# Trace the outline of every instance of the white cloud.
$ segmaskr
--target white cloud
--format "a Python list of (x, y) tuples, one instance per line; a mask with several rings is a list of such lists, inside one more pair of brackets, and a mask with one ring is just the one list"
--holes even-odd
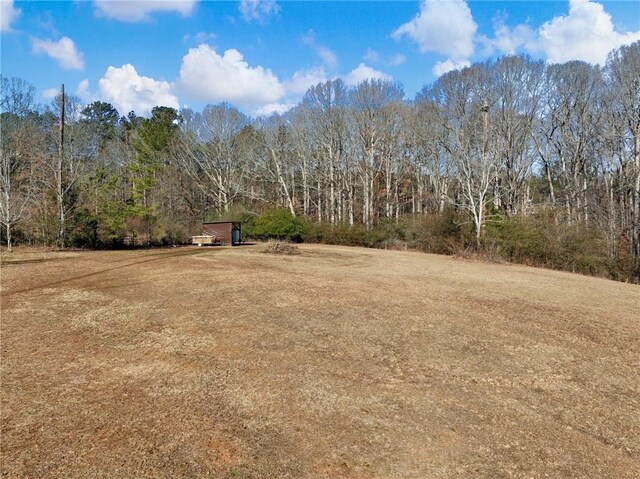
[(259, 108), (254, 112), (254, 116), (258, 117), (261, 116), (270, 116), (274, 114), (281, 114), (285, 113), (295, 107), (296, 103), (291, 102), (287, 103), (273, 103), (267, 104)]
[(183, 58), (179, 78), (176, 84), (179, 89), (191, 97), (203, 101), (215, 102), (228, 101), (244, 107), (260, 105), (277, 102), (284, 94), (284, 88), (272, 71), (261, 66), (251, 67), (244, 59), (242, 54), (237, 49), (230, 49), (225, 51), (224, 55), (220, 55), (212, 48), (205, 43), (195, 48), (191, 48)]
[(61, 38), (58, 42), (51, 40), (44, 40), (36, 38), (31, 38), (32, 51), (37, 54), (44, 53), (50, 57), (58, 61), (61, 67), (65, 69), (70, 69), (81, 70), (84, 66), (83, 54), (77, 50), (75, 43), (69, 38), (65, 36)]
[(8, 32), (12, 31), (11, 27), (11, 23), (15, 21), (19, 17), (21, 13), (20, 9), (15, 8), (13, 0), (0, 0), (0, 32)]
[(213, 40), (218, 36), (214, 33), (201, 31), (193, 35), (188, 33), (183, 36), (183, 42), (188, 42), (193, 40), (195, 44), (205, 43), (210, 42), (208, 41)]
[(601, 4), (587, 0), (569, 0), (569, 14), (555, 17), (541, 26), (539, 32), (538, 49), (546, 53), (548, 61), (552, 63), (560, 63), (572, 60), (582, 60), (594, 64), (604, 64), (610, 51), (622, 45), (631, 43), (640, 39), (640, 31), (623, 33), (615, 31), (610, 15), (606, 12)]
[(265, 104), (253, 110), (252, 113), (255, 116), (269, 116), (273, 114), (283, 114), (296, 106), (308, 89), (318, 84), (328, 81), (329, 79), (323, 67), (315, 67), (313, 68), (300, 70), (295, 72), (290, 78), (282, 82), (284, 90), (283, 98), (278, 101)]
[(122, 0), (94, 0), (95, 12), (100, 16), (126, 22), (142, 22), (151, 20), (150, 13), (164, 13), (171, 12), (178, 13), (183, 16), (187, 16), (191, 14), (198, 0), (130, 0), (126, 1)]
[[(139, 75), (134, 67), (128, 63), (119, 68), (110, 66), (103, 77), (99, 82), (99, 92), (97, 97), (114, 105), (120, 113), (125, 115), (132, 110), (141, 115), (148, 115), (154, 106), (165, 106), (179, 109), (178, 99), (172, 92), (171, 85), (167, 82)], [(83, 81), (78, 87), (81, 88)]]
[(402, 64), (406, 62), (406, 55), (399, 53), (389, 56), (383, 56), (378, 52), (369, 48), (365, 53), (363, 57), (363, 60), (375, 63), (382, 63), (388, 66), (397, 66)]
[(365, 53), (363, 57), (364, 60), (372, 62), (379, 62), (380, 60), (380, 54), (376, 51), (369, 48)]
[(93, 100), (93, 96), (89, 90), (89, 79), (84, 79), (79, 83), (75, 93), (78, 97), (87, 103)]
[(52, 100), (53, 99), (60, 93), (60, 89), (58, 88), (50, 88), (43, 90), (41, 94), (42, 97), (48, 100)]
[(284, 82), (284, 87), (288, 95), (297, 95), (304, 94), (311, 87), (328, 80), (325, 70), (321, 67), (317, 67), (311, 69), (296, 71), (291, 78)]
[(391, 58), (388, 63), (389, 65), (394, 66), (400, 65), (405, 63), (407, 59), (405, 55), (401, 54), (397, 54), (392, 57)]
[(248, 22), (253, 22), (253, 21), (261, 23), (265, 21), (270, 16), (275, 15), (280, 11), (280, 7), (275, 0), (240, 0), (239, 10), (243, 19)]
[(434, 52), (449, 56), (454, 59), (464, 59), (470, 57), (474, 50), (474, 37), (477, 27), (472, 17), (470, 9), (464, 0), (423, 0), (420, 11), (413, 20), (402, 25), (392, 33), (392, 37), (396, 39), (407, 36), (417, 44), (421, 52)]
[(374, 69), (368, 66), (361, 62), (357, 67), (345, 76), (344, 79), (345, 83), (350, 86), (356, 86), (365, 80), (370, 79), (392, 80), (392, 77), (389, 75), (380, 71)]
[(537, 38), (536, 32), (526, 24), (519, 24), (513, 27), (508, 26), (505, 21), (507, 15), (499, 15), (493, 20), (494, 38), (489, 38), (483, 35), (479, 36), (479, 41), (484, 44), (485, 48), (484, 54), (488, 56), (492, 54), (497, 50), (500, 54), (515, 54), (517, 50), (523, 47), (529, 50), (535, 49)]
[(331, 50), (327, 47), (322, 45), (317, 45), (315, 48), (317, 53), (326, 65), (331, 68), (335, 68), (338, 63), (337, 55)]
[(453, 70), (460, 69), (470, 66), (470, 62), (467, 60), (456, 61), (451, 59), (447, 59), (447, 60), (436, 63), (432, 70), (433, 74), (438, 77), (448, 72)]
[[(295, 106), (309, 89), (317, 84), (338, 78), (338, 75), (330, 78), (322, 66), (296, 71), (290, 78), (282, 82), (284, 90), (282, 99), (264, 104), (254, 110), (256, 115), (269, 115), (275, 113), (282, 114)], [(383, 72), (377, 70), (361, 62), (357, 67), (347, 74), (340, 76), (348, 86), (355, 86), (367, 79), (375, 79), (392, 80), (391, 76)]]
[(332, 69), (337, 67), (338, 63), (338, 59), (336, 54), (332, 50), (316, 41), (315, 34), (314, 30), (310, 30), (307, 34), (302, 37), (303, 43), (312, 47), (325, 64), (328, 67)]

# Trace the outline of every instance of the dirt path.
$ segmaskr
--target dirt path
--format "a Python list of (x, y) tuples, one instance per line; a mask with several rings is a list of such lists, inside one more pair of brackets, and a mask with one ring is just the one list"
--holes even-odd
[(162, 250), (16, 255), (2, 259), (1, 304), (1, 477), (64, 478), (194, 477), (211, 478), (352, 478), (549, 477), (640, 478), (640, 287), (605, 280), (517, 266), (483, 264), (414, 253), (305, 245), (301, 256), (262, 255), (260, 246), (241, 248), (183, 248)]

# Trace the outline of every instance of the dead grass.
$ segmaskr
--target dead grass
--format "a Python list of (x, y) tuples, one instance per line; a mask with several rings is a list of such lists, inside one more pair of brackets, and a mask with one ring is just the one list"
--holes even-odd
[(480, 263), (417, 253), (303, 245), (299, 256), (261, 255), (261, 246), (206, 249), (192, 247), (162, 250), (46, 254), (36, 262), (2, 260), (1, 464), (0, 473), (6, 478), (128, 478), (132, 477), (271, 478), (422, 478), (513, 477), (640, 478), (640, 289), (636, 286), (548, 270)]

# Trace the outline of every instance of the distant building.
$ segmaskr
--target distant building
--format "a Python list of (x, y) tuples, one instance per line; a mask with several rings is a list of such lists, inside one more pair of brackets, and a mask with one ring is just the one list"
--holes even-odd
[(211, 245), (228, 245), (235, 246), (241, 244), (242, 240), (241, 233), (241, 225), (239, 222), (231, 221), (220, 221), (216, 222), (207, 222), (202, 224), (202, 235), (194, 236), (192, 238), (192, 243), (201, 246), (206, 244)]

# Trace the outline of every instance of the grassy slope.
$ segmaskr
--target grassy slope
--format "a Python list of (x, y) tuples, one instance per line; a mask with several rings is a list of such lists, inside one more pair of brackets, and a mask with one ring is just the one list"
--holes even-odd
[(125, 252), (14, 254), (6, 257), (2, 268), (2, 477), (347, 477), (558, 477), (631, 478), (640, 476), (640, 287), (595, 278), (517, 266), (492, 265), (430, 255), (328, 246), (302, 246), (303, 255), (290, 257), (267, 255), (256, 248), (189, 248)]

